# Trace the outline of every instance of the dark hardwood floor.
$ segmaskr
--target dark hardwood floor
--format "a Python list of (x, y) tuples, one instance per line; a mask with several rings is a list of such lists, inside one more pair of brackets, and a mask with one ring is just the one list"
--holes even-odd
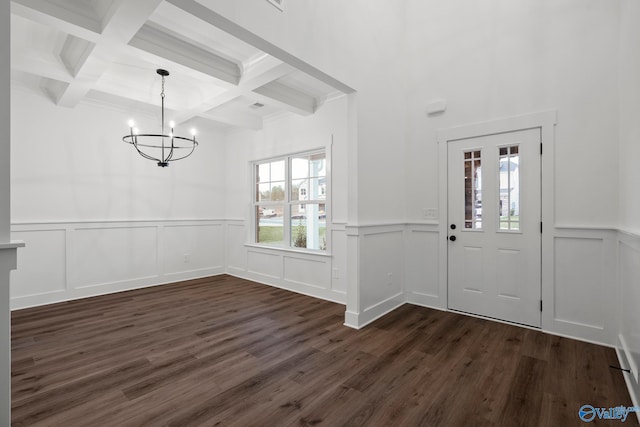
[[(618, 363), (612, 349), (461, 315), (406, 305), (358, 332), (343, 326), (344, 306), (227, 276), (138, 290), (17, 311), (12, 314), (12, 421), (14, 426), (38, 425), (55, 426), (218, 426), (489, 426), (558, 426), (585, 425), (578, 417), (578, 410), (584, 403), (597, 407), (632, 406), (621, 372), (608, 367)], [(589, 425), (638, 426), (634, 413), (624, 422), (596, 420)]]

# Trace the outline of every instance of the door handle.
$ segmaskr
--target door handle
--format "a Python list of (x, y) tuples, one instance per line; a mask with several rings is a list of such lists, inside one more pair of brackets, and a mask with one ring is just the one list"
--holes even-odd
[(456, 236), (451, 236), (450, 235), (449, 240), (453, 242), (456, 241)]

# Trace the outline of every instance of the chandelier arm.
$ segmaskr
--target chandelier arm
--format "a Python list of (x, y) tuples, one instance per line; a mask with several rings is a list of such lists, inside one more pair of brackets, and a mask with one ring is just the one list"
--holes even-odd
[(134, 146), (134, 147), (141, 156), (145, 158), (151, 160), (158, 161), (160, 160), (145, 153), (138, 148), (137, 138), (135, 135), (132, 139), (132, 142), (127, 141), (126, 138), (130, 137), (130, 135), (128, 135), (122, 138), (124, 142), (128, 143)]
[[(198, 144), (196, 141), (192, 140), (189, 140), (195, 143), (191, 146), (189, 153), (177, 158), (172, 158), (172, 161), (175, 161), (183, 159), (188, 157), (194, 152), (195, 148)], [(188, 149), (190, 147), (175, 147), (178, 148), (184, 148)]]
[(134, 145), (135, 148), (139, 154), (140, 155), (144, 158), (155, 161), (159, 162), (160, 160), (145, 153), (139, 149), (138, 149), (137, 145)]
[(171, 161), (174, 153), (174, 147), (175, 149), (174, 142), (174, 138), (172, 135), (171, 140), (171, 149), (168, 155), (165, 160), (165, 162), (167, 162)]
[[(189, 146), (181, 146), (175, 145), (174, 148), (177, 149), (190, 149), (193, 144), (193, 138), (189, 138), (177, 136), (172, 137), (176, 140), (184, 141), (188, 141), (190, 143)], [(138, 137), (158, 137), (158, 138), (162, 137), (169, 138), (169, 135), (155, 134), (138, 134), (134, 136), (137, 140)], [(137, 143), (138, 146), (143, 147), (155, 148), (160, 149), (162, 145), (154, 145), (139, 143)], [(127, 140), (127, 138), (131, 138), (130, 134), (123, 137), (123, 141), (133, 145), (134, 143)], [(194, 145), (198, 145), (197, 141)]]

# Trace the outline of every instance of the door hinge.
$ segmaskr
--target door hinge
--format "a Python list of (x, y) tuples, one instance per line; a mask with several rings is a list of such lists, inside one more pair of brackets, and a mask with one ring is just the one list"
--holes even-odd
[(543, 302), (544, 301), (540, 300), (540, 310), (542, 313), (543, 309)]
[(540, 233), (543, 233), (543, 223), (541, 220), (540, 225)]
[(543, 153), (543, 144), (541, 141), (540, 146), (540, 155), (544, 154)]

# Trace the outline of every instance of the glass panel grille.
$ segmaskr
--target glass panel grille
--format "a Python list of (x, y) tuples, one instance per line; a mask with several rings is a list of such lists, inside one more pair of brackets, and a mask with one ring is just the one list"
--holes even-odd
[(481, 190), (481, 150), (464, 152), (464, 174), (465, 196), (465, 212), (464, 229), (482, 229), (482, 213)]
[(519, 174), (520, 170), (519, 157), (519, 145), (499, 148), (499, 193), (500, 197), (499, 216), (500, 230), (516, 231), (520, 230), (520, 195)]

